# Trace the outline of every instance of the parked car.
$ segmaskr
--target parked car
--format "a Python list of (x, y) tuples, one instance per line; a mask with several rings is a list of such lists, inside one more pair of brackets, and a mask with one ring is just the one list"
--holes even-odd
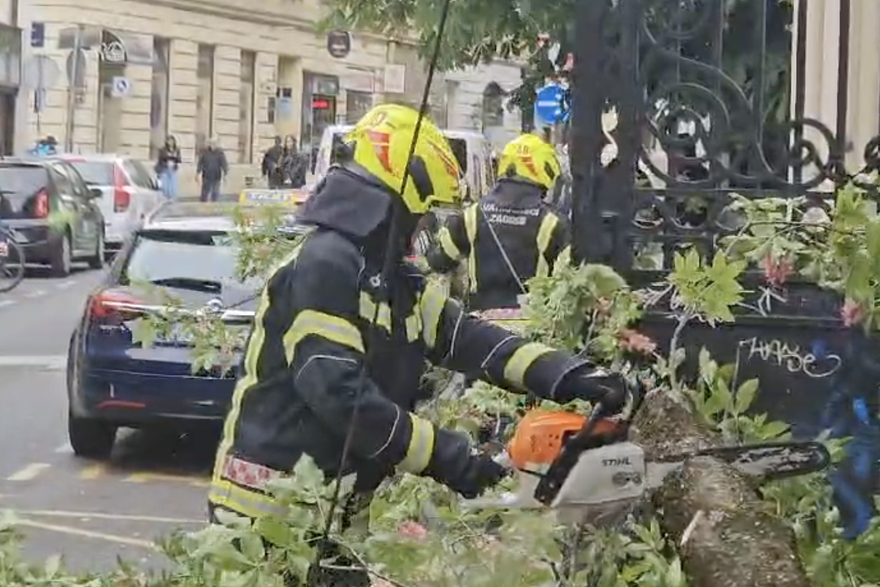
[(115, 253), (120, 249), (124, 241), (140, 224), (147, 214), (164, 201), (157, 178), (140, 161), (126, 156), (110, 154), (77, 155), (69, 154), (60, 154), (57, 158), (69, 163), (81, 174), (88, 186), (101, 189), (102, 197), (96, 201), (100, 207), (105, 219), (105, 240), (108, 252)]
[(15, 241), (22, 248), (27, 264), (49, 264), (53, 276), (68, 276), (74, 261), (85, 260), (93, 269), (103, 267), (105, 246), (104, 217), (96, 202), (102, 195), (100, 191), (90, 189), (76, 170), (66, 162), (49, 159), (5, 158), (0, 161), (0, 217)]
[[(238, 252), (229, 236), (236, 227), (231, 215), (234, 203), (168, 202), (156, 210), (125, 244), (100, 287), (89, 296), (81, 318), (70, 338), (67, 369), (69, 441), (76, 455), (91, 458), (109, 457), (119, 427), (141, 428), (159, 424), (184, 426), (222, 421), (227, 410), (235, 382), (235, 374), (221, 368), (192, 373), (192, 343), (181, 329), (147, 347), (133, 341), (134, 320), (152, 312), (161, 312), (169, 294), (180, 300), (187, 311), (215, 311), (230, 328), (240, 330), (243, 338), (250, 326), (263, 281), (258, 279), (240, 280), (237, 276)], [(140, 283), (153, 284), (146, 290)]]

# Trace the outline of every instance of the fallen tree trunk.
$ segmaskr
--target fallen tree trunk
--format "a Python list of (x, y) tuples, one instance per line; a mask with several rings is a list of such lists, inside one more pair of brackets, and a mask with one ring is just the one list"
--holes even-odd
[[(783, 522), (771, 514), (748, 480), (731, 466), (711, 458), (699, 457), (689, 460), (682, 469), (669, 476), (654, 496), (661, 526), (676, 543), (684, 571), (691, 580), (692, 587), (812, 587), (798, 555), (793, 533)], [(656, 391), (649, 394), (634, 422), (632, 439), (645, 449), (647, 457), (659, 457), (721, 445), (720, 438), (703, 424), (681, 403), (668, 393)]]

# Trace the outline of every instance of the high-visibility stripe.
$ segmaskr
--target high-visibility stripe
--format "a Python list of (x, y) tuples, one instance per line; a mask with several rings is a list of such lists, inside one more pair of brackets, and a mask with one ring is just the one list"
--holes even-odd
[(540, 343), (526, 343), (516, 350), (508, 360), (505, 365), (503, 375), (505, 382), (523, 391), (527, 391), (524, 382), (525, 375), (527, 371), (534, 363), (537, 359), (553, 350), (552, 348)]
[(235, 512), (251, 518), (257, 518), (270, 516), (283, 517), (286, 513), (286, 507), (277, 501), (273, 497), (259, 492), (246, 490), (225, 479), (215, 477), (212, 481), (208, 499), (212, 504), (227, 508)]
[(299, 312), (292, 324), (283, 337), (283, 344), (288, 364), (293, 362), (296, 347), (303, 338), (310, 335), (315, 335), (327, 340), (350, 348), (363, 353), (364, 345), (360, 331), (348, 321), (340, 317), (312, 310), (304, 310)]
[[(244, 397), (248, 390), (258, 382), (258, 362), (265, 343), (266, 333), (264, 323), (265, 316), (270, 306), (270, 301), (267, 284), (261, 293), (243, 363), (243, 376), (237, 383), (232, 395), (229, 412), (224, 423), (222, 439), (218, 447), (213, 474), (215, 480), (220, 480), (225, 459), (233, 443)], [(292, 252), (271, 269), (268, 284), (276, 272), (289, 263), (295, 260), (302, 248), (302, 242)]]
[(419, 313), (414, 313), (406, 318), (405, 323), (406, 333), (408, 342), (413, 342), (420, 337), (422, 330), (422, 322)]
[(370, 323), (373, 323), (375, 317), (375, 324), (390, 331), (391, 327), (391, 308), (385, 303), (380, 303), (378, 315), (376, 313), (376, 304), (366, 292), (361, 292), (359, 299), (359, 316)]
[(571, 264), (571, 246), (567, 244), (560, 252), (554, 264), (569, 265)]
[(433, 452), (434, 444), (434, 428), (431, 423), (409, 413), (410, 420), (412, 425), (412, 432), (405, 458), (399, 463), (398, 468), (406, 472), (414, 474), (419, 474), (428, 466)]
[(426, 286), (419, 299), (419, 310), (421, 317), (421, 330), (424, 342), (429, 349), (433, 349), (436, 345), (443, 310), (448, 299), (440, 285), (429, 282)]
[(549, 247), (555, 229), (558, 223), (558, 219), (555, 214), (549, 213), (544, 216), (541, 222), (537, 236), (537, 256), (536, 277), (546, 277), (549, 273), (549, 265), (546, 258), (546, 253)]
[[(376, 304), (367, 292), (361, 292), (359, 300), (359, 313), (360, 317), (372, 324), (375, 316), (377, 325), (390, 333), (392, 328), (392, 315), (391, 308), (385, 303), (380, 304), (378, 316), (376, 314)], [(421, 322), (419, 314), (415, 312), (405, 319), (405, 325), (408, 342), (412, 342), (418, 339), (421, 333)]]
[(475, 240), (477, 229), (477, 219), (478, 205), (476, 204), (466, 208), (463, 215), (466, 235), (469, 243), (470, 250), (468, 258), (468, 271), (469, 289), (472, 293), (477, 291), (476, 252)]
[(438, 241), (443, 252), (452, 260), (457, 261), (462, 258), (462, 253), (456, 245), (448, 228), (444, 226), (441, 229), (438, 234)]

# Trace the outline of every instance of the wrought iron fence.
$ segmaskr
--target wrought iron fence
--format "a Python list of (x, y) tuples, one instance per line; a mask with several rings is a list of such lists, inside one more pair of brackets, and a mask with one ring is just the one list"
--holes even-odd
[(749, 198), (809, 196), (810, 205), (821, 206), (838, 187), (880, 166), (880, 136), (866, 142), (858, 169), (847, 169), (845, 162), (850, 147), (846, 129), (850, 22), (849, 0), (841, 0), (836, 115), (832, 124), (806, 116), (808, 0), (787, 1), (769, 0), (597, 0), (579, 2), (576, 38), (586, 40), (576, 49), (571, 146), (576, 252), (581, 258), (609, 263), (622, 270), (634, 267), (668, 269), (674, 249), (687, 242), (711, 249), (718, 235), (737, 228), (738, 219), (729, 206), (733, 193)]
[[(580, 0), (576, 17), (576, 38), (583, 41), (576, 47), (570, 144), (575, 252), (578, 258), (612, 265), (634, 282), (650, 282), (658, 275), (641, 264), (646, 257), (657, 271), (668, 269), (675, 249), (691, 243), (711, 251), (718, 237), (738, 228), (742, 221), (730, 207), (733, 193), (751, 199), (765, 197), (797, 198), (798, 206), (826, 206), (837, 189), (851, 181), (875, 190), (860, 174), (880, 169), (880, 142), (875, 129), (857, 132), (865, 145), (854, 146), (846, 109), (849, 99), (851, 7), (863, 10), (868, 3), (761, 0)], [(839, 296), (807, 282), (788, 284), (784, 291), (771, 292), (756, 281), (754, 291), (738, 309), (735, 325), (717, 329), (696, 325), (686, 329), (680, 343), (689, 350), (686, 368), (693, 374), (697, 348), (707, 347), (719, 361), (735, 364), (731, 390), (747, 378), (758, 377), (761, 389), (756, 408), (789, 423), (796, 436), (811, 437), (823, 430), (854, 439), (847, 445), (848, 458), (830, 476), (843, 525), (850, 536), (863, 532), (876, 512), (873, 496), (880, 481), (880, 360), (880, 338), (841, 325)], [(823, 90), (835, 99), (836, 111), (812, 118), (809, 106), (810, 53), (818, 53), (809, 43), (822, 43), (824, 66), (837, 69), (835, 84)], [(829, 46), (827, 37), (812, 40), (805, 34), (810, 7), (839, 5), (837, 46)], [(662, 308), (655, 308), (640, 327), (661, 342), (669, 339), (673, 322)], [(874, 115), (875, 126), (880, 105), (880, 78), (876, 79)]]

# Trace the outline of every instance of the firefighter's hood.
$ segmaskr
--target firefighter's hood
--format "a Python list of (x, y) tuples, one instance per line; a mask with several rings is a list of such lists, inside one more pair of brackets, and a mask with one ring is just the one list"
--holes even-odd
[(323, 180), (316, 186), (313, 193), (301, 208), (298, 214), (298, 220), (303, 223), (316, 225), (338, 231), (357, 239), (363, 239), (384, 222), (390, 213), (391, 196), (385, 188), (352, 170), (338, 167), (330, 170)]

